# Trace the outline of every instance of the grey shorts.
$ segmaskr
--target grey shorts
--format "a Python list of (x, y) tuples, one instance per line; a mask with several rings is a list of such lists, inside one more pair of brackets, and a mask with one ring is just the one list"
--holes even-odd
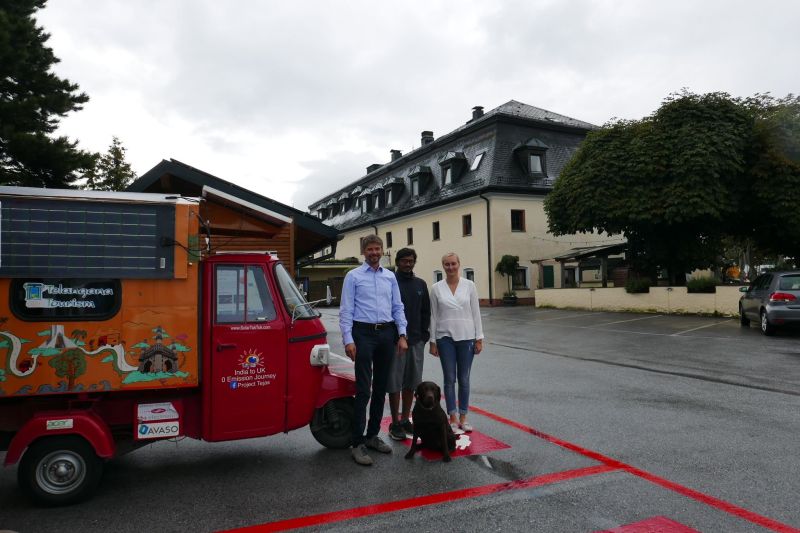
[(402, 390), (414, 390), (422, 380), (424, 357), (424, 350), (426, 343), (420, 342), (409, 346), (409, 349), (402, 355), (394, 354), (390, 365), (389, 375), (387, 383), (387, 393), (393, 393), (399, 392)]

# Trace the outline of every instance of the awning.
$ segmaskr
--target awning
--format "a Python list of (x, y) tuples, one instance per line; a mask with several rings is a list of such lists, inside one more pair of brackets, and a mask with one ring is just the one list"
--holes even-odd
[(606, 256), (620, 254), (626, 251), (628, 246), (627, 242), (621, 242), (616, 244), (595, 246), (579, 247), (573, 248), (563, 253), (556, 256), (539, 258), (530, 260), (533, 263), (549, 260), (562, 261), (579, 261), (591, 257)]

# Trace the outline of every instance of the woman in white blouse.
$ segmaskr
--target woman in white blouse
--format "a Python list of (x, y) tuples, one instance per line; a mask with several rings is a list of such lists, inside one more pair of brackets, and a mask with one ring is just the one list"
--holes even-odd
[[(484, 338), (481, 320), (477, 293), (474, 283), (460, 276), (460, 261), (458, 255), (451, 252), (442, 257), (442, 264), (446, 274), (446, 278), (432, 285), (430, 297), (431, 304), (430, 353), (440, 358), (444, 379), (444, 389), (447, 411), (450, 418), (451, 426), (459, 428), (466, 432), (471, 432), (473, 428), (467, 421), (469, 403), (470, 373), (474, 356), (482, 351)], [(458, 380), (458, 403), (456, 404), (455, 384)]]

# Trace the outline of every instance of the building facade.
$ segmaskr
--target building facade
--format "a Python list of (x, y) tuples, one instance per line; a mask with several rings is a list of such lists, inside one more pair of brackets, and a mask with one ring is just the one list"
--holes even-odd
[(561, 172), (589, 131), (596, 128), (591, 124), (512, 100), (486, 113), (479, 107), (474, 108), (470, 121), (438, 139), (429, 131), (422, 131), (420, 147), (404, 155), (397, 150), (391, 150), (391, 162), (367, 166), (367, 174), (309, 206), (310, 211), (343, 234), (335, 253), (337, 260), (360, 257), (360, 239), (369, 234), (378, 234), (384, 241), (385, 265), (393, 265), (393, 253), (406, 246), (414, 248), (419, 257), (415, 272), (430, 284), (443, 276), (440, 257), (448, 252), (456, 252), (460, 257), (464, 276), (475, 282), (483, 304), (496, 304), (508, 290), (508, 279), (495, 272), (495, 266), (503, 255), (519, 256), (519, 268), (513, 279), (513, 290), (521, 302), (531, 302), (535, 288), (562, 286), (569, 278), (564, 271), (570, 267), (551, 259), (575, 247), (604, 244), (614, 239), (596, 235), (556, 237), (549, 233), (542, 202)]

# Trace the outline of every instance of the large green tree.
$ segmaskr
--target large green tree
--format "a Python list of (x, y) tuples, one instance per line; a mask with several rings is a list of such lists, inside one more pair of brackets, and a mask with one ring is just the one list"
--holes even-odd
[(748, 173), (742, 182), (740, 207), (737, 218), (728, 232), (741, 241), (754, 243), (763, 254), (771, 256), (788, 256), (800, 262), (800, 96), (790, 95), (779, 100), (763, 94), (743, 101), (754, 116), (753, 138), (748, 159)]
[(797, 157), (798, 98), (790, 96), (781, 100), (762, 95), (742, 100), (723, 93), (695, 94), (685, 91), (668, 97), (652, 115), (637, 121), (615, 121), (591, 133), (561, 174), (545, 203), (550, 229), (556, 235), (593, 232), (624, 235), (628, 239), (631, 259), (637, 270), (653, 274), (660, 268), (667, 269), (671, 283), (681, 284), (691, 269), (712, 267), (721, 251), (723, 237), (751, 238), (761, 245), (785, 253), (798, 245), (798, 211), (774, 210), (777, 206), (800, 205), (800, 187), (790, 185), (797, 182), (799, 168)]
[(50, 35), (36, 25), (35, 12), (44, 7), (46, 0), (4, 0), (0, 5), (0, 184), (39, 187), (66, 187), (78, 179), (91, 164), (91, 154), (77, 149), (77, 144), (66, 137), (53, 137), (59, 121), (69, 112), (79, 110), (88, 99), (86, 94), (78, 91), (77, 85), (55, 75), (51, 69), (59, 61), (46, 43)]

